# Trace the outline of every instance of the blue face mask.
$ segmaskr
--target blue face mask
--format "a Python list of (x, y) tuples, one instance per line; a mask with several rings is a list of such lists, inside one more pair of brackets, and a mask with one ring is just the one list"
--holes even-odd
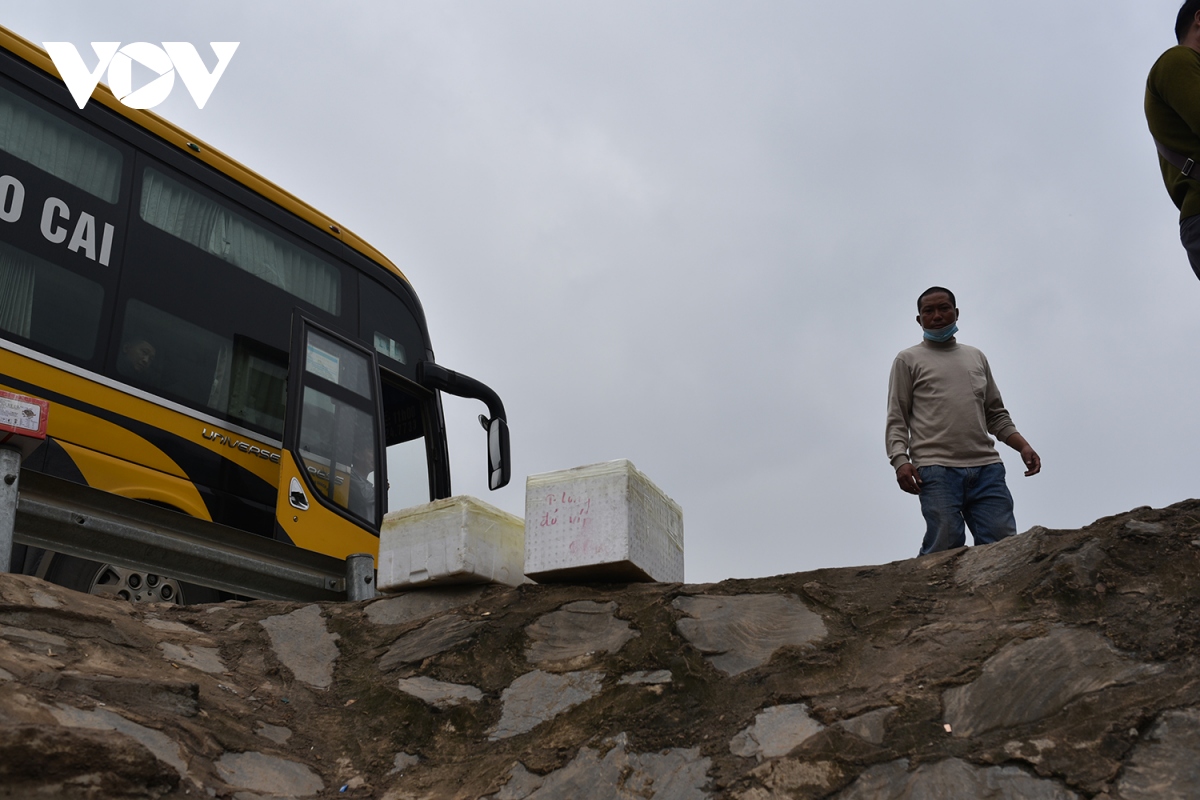
[(956, 323), (950, 323), (952, 324), (941, 329), (927, 329), (923, 328), (924, 339), (935, 342), (944, 343), (954, 336), (958, 332), (958, 327)]

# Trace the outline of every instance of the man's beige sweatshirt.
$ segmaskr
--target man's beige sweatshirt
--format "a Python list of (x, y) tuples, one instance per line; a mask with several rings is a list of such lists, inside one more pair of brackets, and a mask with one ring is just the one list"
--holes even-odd
[(1003, 442), (1017, 432), (994, 381), (986, 357), (976, 348), (960, 344), (952, 337), (947, 343), (937, 343), (926, 340), (899, 353), (893, 364), (889, 384), (886, 442), (888, 456), (895, 469), (911, 461), (916, 466), (974, 467), (1000, 462), (1000, 458), (989, 433)]

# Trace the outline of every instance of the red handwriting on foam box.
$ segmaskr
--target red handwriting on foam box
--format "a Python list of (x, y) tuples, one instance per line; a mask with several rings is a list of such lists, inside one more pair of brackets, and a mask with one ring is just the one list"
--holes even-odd
[(683, 577), (682, 513), (680, 507), (626, 460), (619, 460), (527, 477), (526, 490), (525, 573), (537, 581), (595, 581), (644, 580), (681, 581)]

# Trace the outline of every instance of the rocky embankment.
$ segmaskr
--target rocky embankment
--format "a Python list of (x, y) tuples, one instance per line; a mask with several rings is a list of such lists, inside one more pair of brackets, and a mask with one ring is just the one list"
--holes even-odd
[(0, 796), (27, 798), (281, 797), (567, 799), (958, 798), (1164, 800), (1200, 795), (1200, 500), (1160, 510), (1140, 509), (1072, 532), (1036, 529), (1002, 543), (884, 565), (706, 585), (528, 586), (422, 591), (355, 604), (230, 603), (190, 607), (133, 605), (81, 595), (24, 576), (0, 576)]

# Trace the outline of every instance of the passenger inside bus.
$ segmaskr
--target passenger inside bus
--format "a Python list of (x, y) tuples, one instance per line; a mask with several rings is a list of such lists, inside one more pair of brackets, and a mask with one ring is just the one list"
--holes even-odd
[(157, 350), (150, 342), (143, 338), (134, 338), (126, 341), (122, 346), (118, 360), (118, 369), (123, 375), (149, 380), (156, 371), (155, 358), (157, 354)]

